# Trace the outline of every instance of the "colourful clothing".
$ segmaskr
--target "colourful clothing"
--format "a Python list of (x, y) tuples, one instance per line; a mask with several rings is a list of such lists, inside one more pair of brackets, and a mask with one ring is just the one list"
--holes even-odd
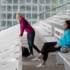
[(27, 19), (26, 21), (24, 17), (21, 17), (20, 24), (20, 32), (23, 33), (25, 29), (27, 32), (33, 32), (34, 30), (28, 22)]
[(37, 47), (36, 45), (35, 47), (34, 40), (35, 36), (35, 32), (33, 28), (32, 27), (25, 18), (21, 16), (20, 23), (20, 33), (21, 31), (20, 36), (22, 36), (25, 29), (27, 33), (27, 39), (29, 47), (30, 53), (32, 56), (33, 54), (33, 48), (38, 52), (40, 53), (40, 51)]
[(70, 46), (70, 29), (66, 29), (65, 31), (64, 29), (64, 33), (63, 36), (59, 39), (57, 43), (63, 48), (64, 47)]

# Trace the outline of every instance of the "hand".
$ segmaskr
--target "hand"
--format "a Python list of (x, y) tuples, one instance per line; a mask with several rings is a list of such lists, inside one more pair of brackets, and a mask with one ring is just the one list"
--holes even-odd
[(19, 36), (20, 37), (24, 36), (23, 35), (22, 32)]
[(21, 37), (20, 33), (19, 36), (20, 37)]
[(59, 45), (57, 44), (53, 47), (58, 48), (59, 48)]

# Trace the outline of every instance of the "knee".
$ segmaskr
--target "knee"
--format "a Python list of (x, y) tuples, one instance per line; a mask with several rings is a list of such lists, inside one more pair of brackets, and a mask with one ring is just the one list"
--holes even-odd
[(44, 44), (41, 50), (42, 55), (43, 54), (47, 52), (48, 51), (48, 47)]

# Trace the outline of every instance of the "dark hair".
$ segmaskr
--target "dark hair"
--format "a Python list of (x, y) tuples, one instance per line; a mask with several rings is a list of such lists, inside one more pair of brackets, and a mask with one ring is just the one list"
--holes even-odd
[(70, 29), (70, 20), (67, 20), (65, 21), (68, 27), (66, 28), (69, 29)]

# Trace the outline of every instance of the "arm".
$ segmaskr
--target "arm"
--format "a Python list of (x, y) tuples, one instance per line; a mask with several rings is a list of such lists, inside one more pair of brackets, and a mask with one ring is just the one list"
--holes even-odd
[(20, 25), (20, 36), (23, 36), (24, 31), (25, 27), (25, 24), (23, 19), (22, 18)]
[(66, 45), (66, 42), (67, 32), (64, 32), (63, 36), (59, 39), (57, 43), (59, 44), (57, 45), (64, 46)]
[(66, 46), (70, 46), (70, 31), (67, 32), (66, 41)]

